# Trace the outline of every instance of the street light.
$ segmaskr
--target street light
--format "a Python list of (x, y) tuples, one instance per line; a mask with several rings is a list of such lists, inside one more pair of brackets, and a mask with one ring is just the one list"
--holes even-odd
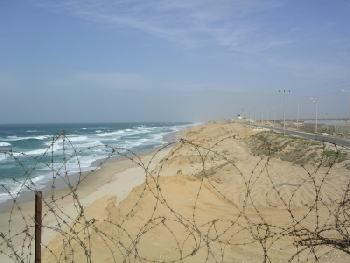
[(290, 94), (291, 92), (291, 90), (288, 90), (284, 89), (282, 90), (278, 90), (279, 93), (283, 95), (283, 133), (285, 137), (285, 134), (286, 127), (285, 118), (286, 120), (285, 116), (286, 118), (285, 113), (285, 96), (286, 94)]
[(312, 102), (315, 103), (315, 133), (317, 133), (318, 127), (318, 98), (311, 98)]

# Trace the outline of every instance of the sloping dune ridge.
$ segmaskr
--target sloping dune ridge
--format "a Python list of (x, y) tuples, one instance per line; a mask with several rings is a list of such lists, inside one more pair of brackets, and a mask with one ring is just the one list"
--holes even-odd
[[(103, 196), (98, 198), (84, 209), (84, 215), (66, 229), (65, 233), (58, 234), (51, 240), (43, 251), (43, 262), (150, 262), (332, 262), (350, 262), (349, 247), (345, 245), (349, 238), (349, 204), (348, 189), (350, 180), (347, 160), (330, 159), (324, 152), (341, 151), (331, 146), (315, 146), (311, 157), (301, 164), (297, 162), (283, 160), (279, 157), (278, 150), (294, 147), (289, 140), (282, 148), (275, 150), (273, 141), (264, 141), (264, 137), (255, 135), (265, 133), (236, 123), (210, 123), (192, 128), (178, 135), (179, 140), (163, 159), (145, 168), (145, 182), (134, 188), (123, 201), (118, 200), (112, 189)], [(257, 153), (251, 145), (257, 137), (261, 139), (260, 149), (267, 148)], [(298, 139), (303, 148), (310, 147), (304, 140)], [(274, 135), (283, 141), (281, 135)], [(292, 156), (292, 151), (288, 151), (288, 156)]]

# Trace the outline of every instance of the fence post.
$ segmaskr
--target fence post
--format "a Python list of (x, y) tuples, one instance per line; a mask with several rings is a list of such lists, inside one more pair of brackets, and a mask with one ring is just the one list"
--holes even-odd
[(41, 241), (42, 235), (41, 237), (42, 217), (42, 191), (36, 191), (35, 194), (35, 263), (41, 263)]

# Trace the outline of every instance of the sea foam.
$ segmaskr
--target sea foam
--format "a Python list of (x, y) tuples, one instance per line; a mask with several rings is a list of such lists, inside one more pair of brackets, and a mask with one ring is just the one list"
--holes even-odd
[(3, 141), (18, 141), (34, 139), (35, 140), (43, 140), (47, 139), (51, 137), (50, 135), (31, 136), (26, 136), (20, 137), (13, 135), (15, 136), (7, 136), (6, 138), (2, 138)]
[(0, 147), (7, 147), (11, 146), (11, 143), (5, 142), (0, 142)]

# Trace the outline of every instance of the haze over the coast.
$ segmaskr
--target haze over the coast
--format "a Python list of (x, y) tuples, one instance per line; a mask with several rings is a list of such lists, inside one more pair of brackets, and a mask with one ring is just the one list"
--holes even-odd
[(27, 1), (0, 1), (0, 123), (75, 122), (142, 121), (187, 121), (230, 118), (239, 113), (258, 112), (276, 118), (281, 118), (282, 100), (278, 89), (291, 89), (292, 93), (286, 97), (287, 117), (296, 117), (298, 103), (303, 117), (314, 117), (314, 107), (310, 97), (317, 97), (319, 101), (320, 117), (348, 117), (350, 113), (350, 2), (345, 0), (333, 1), (314, 0), (310, 1), (265, 1), (251, 0), (221, 1), (207, 0), (169, 1), (151, 0), (114, 1), (106, 0), (96, 1), (70, 0), (54, 1), (31, 0)]

